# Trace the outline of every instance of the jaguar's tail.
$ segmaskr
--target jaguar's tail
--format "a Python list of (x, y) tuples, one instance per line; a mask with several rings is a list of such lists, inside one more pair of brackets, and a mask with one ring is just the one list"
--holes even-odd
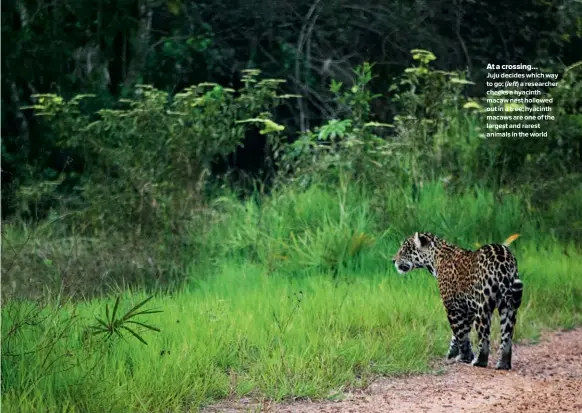
[(520, 236), (521, 235), (517, 233), (508, 237), (503, 243), (504, 246), (508, 246)]

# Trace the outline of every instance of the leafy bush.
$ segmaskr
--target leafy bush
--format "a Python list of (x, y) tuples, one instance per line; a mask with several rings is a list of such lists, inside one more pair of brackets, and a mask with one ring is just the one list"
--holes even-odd
[[(466, 88), (473, 84), (464, 72), (436, 70), (430, 65), (437, 57), (429, 51), (414, 48), (411, 55), (417, 63), (403, 71), (389, 89), (389, 97), (396, 111), (392, 124), (374, 122), (371, 118), (370, 104), (377, 96), (369, 90), (373, 65), (365, 64), (356, 69), (353, 86), (346, 88), (340, 83), (332, 81), (331, 91), (335, 93), (340, 118), (329, 120), (312, 131), (308, 131), (287, 148), (283, 165), (294, 172), (293, 177), (301, 182), (306, 183), (320, 180), (337, 183), (341, 178), (360, 182), (375, 188), (388, 184), (404, 187), (421, 186), (425, 182), (441, 179), (451, 187), (461, 190), (478, 183), (493, 188), (529, 185), (533, 190), (547, 181), (561, 180), (567, 175), (574, 179), (580, 176), (581, 130), (580, 100), (582, 83), (582, 65), (576, 64), (566, 69), (557, 86), (549, 90), (545, 97), (553, 98), (553, 114), (557, 120), (544, 124), (549, 137), (530, 139), (525, 144), (523, 139), (486, 137), (485, 100), (467, 97)], [(389, 133), (380, 135), (388, 127)]]
[[(115, 228), (137, 235), (162, 229), (176, 232), (202, 203), (203, 191), (208, 178), (211, 161), (234, 151), (241, 144), (246, 126), (245, 121), (267, 125), (261, 132), (267, 134), (282, 128), (271, 120), (270, 112), (285, 96), (277, 96), (278, 80), (270, 79), (258, 81), (259, 70), (248, 70), (244, 78), (245, 86), (238, 91), (207, 83), (192, 86), (173, 96), (148, 85), (138, 85), (133, 99), (119, 99), (119, 109), (103, 109), (98, 111), (96, 119), (82, 111), (81, 102), (89, 95), (80, 95), (68, 101), (57, 95), (37, 95), (34, 107), (38, 116), (47, 117), (62, 149), (71, 149), (80, 154), (85, 165), (85, 172), (78, 178), (74, 193), (61, 198), (61, 208), (70, 208), (80, 212), (77, 221), (81, 227), (104, 230)], [(40, 182), (32, 187), (24, 187), (20, 193), (25, 209), (55, 195), (55, 187), (60, 181), (50, 183)]]
[[(304, 179), (308, 176), (317, 176), (326, 180), (347, 173), (349, 178), (376, 186), (385, 184), (388, 178), (398, 185), (405, 185), (463, 172), (473, 162), (481, 141), (479, 136), (478, 117), (462, 94), (464, 87), (471, 84), (462, 72), (446, 72), (432, 69), (428, 64), (436, 58), (431, 52), (416, 49), (411, 52), (418, 65), (406, 69), (390, 88), (391, 98), (398, 108), (393, 124), (374, 122), (371, 118), (370, 102), (378, 96), (371, 93), (368, 87), (372, 79), (372, 65), (366, 63), (355, 70), (354, 86), (346, 88), (339, 82), (332, 81), (331, 87), (339, 107), (338, 113), (345, 115), (342, 119), (332, 119), (323, 125), (305, 133), (289, 147), (285, 159), (292, 164), (296, 177)], [(388, 128), (392, 131), (391, 136), (380, 136), (379, 132)], [(460, 136), (469, 136), (465, 140)]]
[(295, 177), (302, 179), (304, 184), (311, 182), (317, 177), (326, 180), (333, 177), (336, 181), (343, 174), (348, 173), (351, 179), (357, 180), (361, 179), (366, 180), (372, 179), (374, 170), (390, 162), (391, 144), (374, 133), (375, 128), (386, 128), (392, 125), (370, 121), (371, 111), (370, 102), (378, 96), (371, 93), (368, 86), (372, 78), (372, 65), (366, 63), (356, 69), (354, 85), (346, 89), (341, 82), (332, 81), (330, 89), (335, 94), (338, 107), (337, 113), (345, 115), (344, 119), (330, 119), (324, 124), (303, 134), (294, 142), (287, 147), (281, 163), (284, 171), (291, 170)]

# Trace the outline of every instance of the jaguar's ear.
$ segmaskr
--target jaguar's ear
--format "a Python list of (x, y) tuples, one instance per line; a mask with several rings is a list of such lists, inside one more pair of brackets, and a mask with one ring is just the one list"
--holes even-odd
[(429, 241), (425, 236), (416, 232), (413, 239), (415, 246), (420, 249), (421, 248), (425, 247), (428, 245)]
[(421, 248), (421, 243), (420, 239), (419, 234), (417, 231), (414, 235), (413, 240), (414, 243), (417, 248)]

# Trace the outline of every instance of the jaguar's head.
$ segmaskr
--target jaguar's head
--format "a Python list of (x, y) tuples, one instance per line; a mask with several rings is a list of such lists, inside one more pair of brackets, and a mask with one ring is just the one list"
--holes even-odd
[(428, 268), (430, 272), (434, 274), (434, 262), (436, 246), (437, 246), (436, 237), (431, 233), (422, 233), (416, 232), (415, 234), (404, 241), (396, 255), (393, 257), (392, 261), (399, 273), (404, 274), (416, 268)]

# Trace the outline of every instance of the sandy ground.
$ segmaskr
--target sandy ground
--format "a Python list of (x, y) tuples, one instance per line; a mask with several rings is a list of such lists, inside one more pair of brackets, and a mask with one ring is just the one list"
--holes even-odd
[(514, 345), (513, 356), (513, 371), (494, 371), (496, 356), (493, 352), (487, 369), (457, 363), (445, 366), (443, 374), (390, 378), (378, 378), (367, 389), (345, 395), (344, 399), (340, 402), (303, 400), (278, 404), (247, 399), (228, 401), (203, 409), (204, 413), (236, 413), (247, 412), (292, 413), (363, 413), (376, 412), (380, 413), (429, 412), (435, 413), (448, 412), (508, 413), (527, 412), (582, 412), (582, 329), (565, 332), (555, 332), (544, 336), (538, 345)]

